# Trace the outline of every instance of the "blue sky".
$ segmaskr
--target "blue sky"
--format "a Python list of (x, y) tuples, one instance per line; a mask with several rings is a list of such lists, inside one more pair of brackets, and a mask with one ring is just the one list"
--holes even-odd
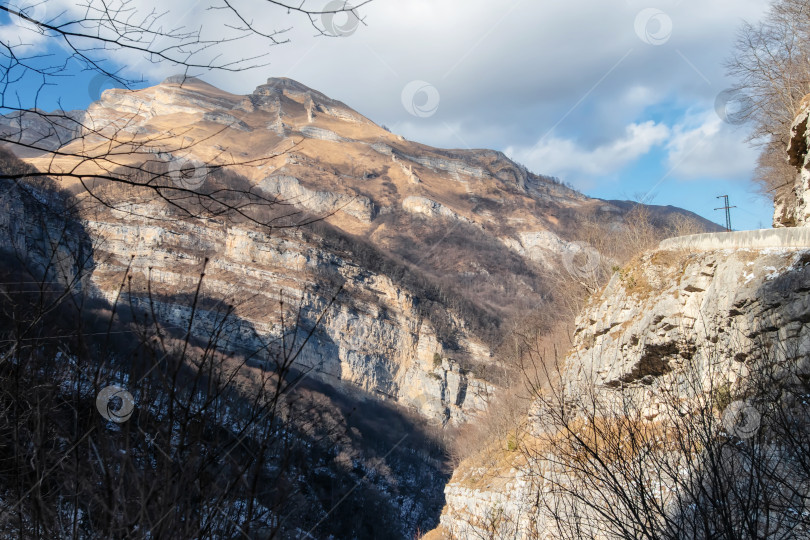
[[(726, 122), (717, 111), (717, 96), (730, 85), (722, 66), (732, 49), (735, 34), (743, 21), (757, 22), (767, 8), (766, 0), (656, 1), (569, 0), (565, 2), (531, 0), (376, 0), (359, 10), (365, 24), (355, 25), (350, 20), (314, 21), (351, 29), (339, 38), (318, 37), (306, 18), (267, 7), (267, 3), (239, 0), (246, 12), (267, 29), (289, 28), (289, 44), (268, 47), (267, 42), (257, 38), (224, 45), (212, 52), (227, 59), (262, 53), (267, 66), (238, 73), (193, 73), (230, 92), (248, 93), (268, 77), (288, 76), (341, 100), (373, 120), (410, 139), (446, 148), (492, 148), (501, 150), (538, 173), (557, 176), (591, 196), (612, 199), (644, 198), (649, 203), (684, 207), (714, 221), (724, 221), (717, 195), (730, 195), (734, 229), (770, 227), (771, 204), (750, 181), (757, 153), (746, 141), (747, 128)], [(83, 74), (42, 92), (37, 103), (41, 108), (83, 108), (111, 82)], [(172, 24), (213, 31), (221, 28), (223, 13), (203, 9), (208, 1), (177, 0), (169, 7)], [(111, 53), (108, 65), (120, 67), (126, 75), (154, 83), (178, 71), (176, 66), (152, 63), (134, 53)], [(77, 8), (67, 0), (51, 0), (35, 7), (52, 17)], [(26, 107), (33, 103), (35, 80), (19, 94)], [(134, 0), (139, 10), (162, 5), (155, 0)], [(25, 37), (34, 47), (44, 47), (30, 31)], [(24, 32), (6, 23), (0, 33)], [(329, 1), (308, 0), (309, 7), (321, 7)], [(16, 0), (25, 6), (34, 0)]]

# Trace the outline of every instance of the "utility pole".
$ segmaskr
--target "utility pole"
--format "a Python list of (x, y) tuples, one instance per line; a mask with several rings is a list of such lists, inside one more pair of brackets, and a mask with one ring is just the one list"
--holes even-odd
[(736, 206), (729, 206), (729, 200), (728, 195), (722, 195), (715, 198), (724, 198), (724, 206), (714, 209), (717, 210), (725, 210), (726, 226), (727, 231), (732, 232), (731, 225), (730, 208), (736, 208)]

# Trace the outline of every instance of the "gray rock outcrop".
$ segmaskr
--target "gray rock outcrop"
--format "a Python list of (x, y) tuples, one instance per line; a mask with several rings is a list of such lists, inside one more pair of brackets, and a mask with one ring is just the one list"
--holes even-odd
[(471, 223), (470, 220), (458, 214), (442, 204), (425, 197), (409, 196), (402, 201), (402, 208), (407, 212), (415, 214), (419, 214), (433, 218), (442, 217), (462, 221), (466, 223)]
[(810, 226), (810, 155), (807, 150), (810, 143), (810, 130), (808, 125), (810, 117), (810, 94), (803, 99), (800, 111), (791, 127), (790, 141), (787, 152), (790, 165), (796, 169), (796, 177), (793, 185), (784, 193), (776, 196), (773, 223), (774, 227)]
[[(576, 392), (579, 384), (594, 385), (598, 388), (644, 391), (655, 385), (661, 376), (699, 365), (706, 375), (717, 372), (729, 375), (731, 384), (746, 372), (745, 366), (761, 359), (763, 354), (773, 354), (788, 362), (807, 362), (810, 358), (810, 329), (807, 325), (810, 308), (810, 252), (809, 248), (785, 249), (710, 251), (689, 254), (682, 251), (658, 251), (645, 255), (638, 264), (616, 273), (602, 294), (579, 319), (573, 349), (569, 356), (566, 380), (570, 392)], [(648, 416), (653, 419), (660, 404), (650, 401)], [(778, 344), (778, 350), (769, 351), (766, 344)]]
[[(577, 396), (598, 396), (603, 403), (621, 403), (628, 398), (643, 405), (639, 413), (650, 421), (669, 418), (664, 413), (671, 403), (658, 398), (677, 395), (686, 402), (719, 387), (742, 388), (751, 366), (767, 354), (768, 360), (798, 367), (799, 373), (810, 373), (810, 246), (803, 248), (785, 248), (689, 251), (683, 249), (652, 251), (614, 275), (602, 293), (593, 298), (578, 320), (573, 346), (562, 374), (563, 394), (576, 401)], [(461, 464), (445, 490), (446, 504), (436, 538), (488, 537), (531, 538), (553, 538), (555, 530), (539, 500), (554, 496), (528, 465), (523, 454), (499, 447)], [(530, 412), (528, 425), (541, 425), (541, 410)]]
[(274, 196), (288, 204), (293, 204), (312, 211), (317, 214), (326, 215), (336, 212), (342, 212), (364, 222), (368, 223), (375, 217), (377, 210), (369, 198), (362, 196), (352, 196), (339, 193), (309, 189), (303, 186), (298, 178), (288, 175), (272, 175), (259, 183), (259, 188), (268, 194)]

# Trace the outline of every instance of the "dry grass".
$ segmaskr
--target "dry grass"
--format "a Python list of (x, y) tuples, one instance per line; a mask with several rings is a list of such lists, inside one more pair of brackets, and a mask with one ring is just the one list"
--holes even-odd
[(626, 292), (643, 300), (647, 299), (661, 288), (652, 282), (649, 276), (654, 275), (657, 282), (670, 283), (676, 281), (683, 275), (689, 260), (689, 253), (679, 250), (658, 250), (648, 254), (640, 254), (635, 256), (622, 268), (618, 270), (619, 278)]
[(628, 294), (639, 297), (643, 299), (649, 297), (654, 291), (654, 290), (643, 270), (643, 266), (645, 261), (643, 256), (636, 256), (624, 267), (618, 271), (622, 285)]
[[(515, 479), (511, 469), (519, 469), (525, 466), (527, 462), (525, 454), (518, 448), (513, 451), (508, 451), (500, 444), (490, 444), (482, 449), (474, 457), (463, 462), (459, 465), (454, 475), (457, 483), (463, 487), (473, 490), (496, 490), (503, 487)], [(523, 443), (521, 438), (521, 447)]]
[(441, 526), (440, 526), (435, 529), (421, 536), (421, 540), (447, 540), (451, 538), (450, 534)]

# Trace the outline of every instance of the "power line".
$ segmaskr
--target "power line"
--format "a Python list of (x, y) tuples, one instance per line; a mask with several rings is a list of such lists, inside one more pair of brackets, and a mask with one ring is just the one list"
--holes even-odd
[(726, 229), (729, 233), (732, 231), (731, 224), (730, 208), (736, 208), (736, 206), (729, 206), (729, 199), (728, 195), (722, 195), (715, 198), (724, 198), (724, 206), (713, 209), (716, 210), (725, 210), (726, 225)]

